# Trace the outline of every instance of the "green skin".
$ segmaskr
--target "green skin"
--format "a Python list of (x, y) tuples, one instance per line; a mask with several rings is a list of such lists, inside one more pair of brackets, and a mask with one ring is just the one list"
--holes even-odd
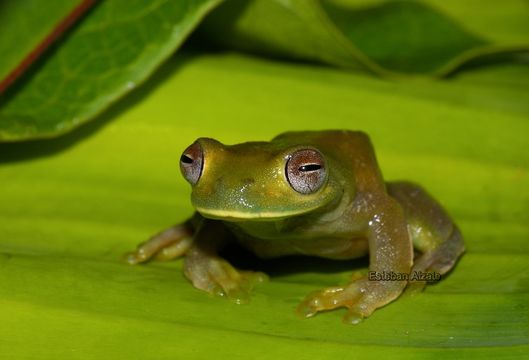
[[(266, 275), (257, 272), (239, 271), (217, 255), (220, 248), (230, 239), (234, 238), (257, 255), (264, 258), (301, 254), (333, 259), (351, 259), (369, 255), (369, 273), (374, 274), (444, 274), (450, 270), (464, 250), (463, 240), (458, 229), (440, 205), (418, 186), (407, 182), (384, 182), (368, 136), (362, 132), (342, 131), (317, 131), (313, 132), (290, 132), (279, 135), (270, 142), (251, 142), (228, 146), (207, 138), (198, 139), (204, 158), (201, 176), (192, 189), (192, 203), (197, 212), (190, 220), (165, 230), (139, 246), (135, 252), (129, 254), (128, 261), (133, 264), (144, 262), (152, 258), (166, 260), (185, 255), (184, 273), (196, 288), (230, 298), (240, 302), (245, 300), (253, 285), (266, 279)], [(349, 285), (327, 288), (310, 294), (298, 307), (298, 314), (309, 317), (321, 311), (342, 307), (349, 308), (344, 322), (357, 323), (377, 309), (396, 299), (407, 287), (421, 290), (426, 281), (376, 279), (358, 275)], [(285, 165), (290, 154), (301, 149), (316, 149), (325, 157), (326, 180), (316, 192), (303, 194), (294, 190), (287, 179)], [(418, 252), (414, 260), (414, 248)]]

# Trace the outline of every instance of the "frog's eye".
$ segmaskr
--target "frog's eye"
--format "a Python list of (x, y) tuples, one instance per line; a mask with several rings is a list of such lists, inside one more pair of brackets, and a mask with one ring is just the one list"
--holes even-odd
[(327, 175), (324, 158), (322, 154), (315, 150), (311, 149), (306, 149), (302, 150), (299, 150), (290, 155), (286, 164), (286, 177), (291, 187), (296, 191), (303, 194), (309, 194), (317, 191), (325, 182)]
[(193, 185), (197, 183), (201, 175), (204, 161), (202, 148), (198, 142), (195, 142), (186, 149), (181, 156), (180, 161), (180, 168), (183, 175), (186, 180)]

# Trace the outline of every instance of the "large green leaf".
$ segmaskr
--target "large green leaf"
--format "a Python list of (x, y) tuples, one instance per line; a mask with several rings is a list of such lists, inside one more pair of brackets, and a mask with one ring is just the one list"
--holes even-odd
[[(60, 44), (32, 69), (33, 71), (0, 97), (0, 141), (9, 141), (39, 137), (47, 137), (68, 131), (98, 114), (116, 100), (145, 80), (186, 38), (207, 12), (221, 0), (160, 0), (148, 1), (113, 0), (100, 2), (76, 28)], [(20, 0), (8, 7), (10, 20), (0, 28), (3, 34), (0, 38), (0, 50), (4, 50), (9, 55), (5, 61), (0, 61), (0, 69), (2, 73), (18, 59), (21, 51), (41, 40), (42, 33), (48, 30), (50, 24), (39, 19), (62, 12), (58, 4), (40, 11), (33, 0)], [(33, 37), (27, 36), (34, 18), (37, 18)], [(10, 47), (20, 42), (20, 51), (9, 51)], [(23, 32), (19, 31), (21, 27), (30, 27)]]
[(39, 43), (52, 31), (55, 26), (63, 18), (73, 9), (75, 4), (70, 0), (56, 0), (48, 3), (46, 7), (39, 6), (39, 0), (9, 0), (0, 3), (0, 31), (3, 35), (0, 39), (0, 76), (0, 80), (4, 79), (28, 54), (37, 47)]
[(516, 53), (529, 51), (529, 6), (525, 0), (506, 0), (499, 5), (496, 1), (422, 0), (418, 1), (364, 0), (232, 0), (226, 2), (206, 18), (202, 33), (214, 42), (235, 48), (254, 52), (321, 62), (344, 67), (369, 70), (379, 75), (398, 77), (413, 75), (443, 76), (472, 60), (485, 58), (489, 61), (499, 55), (513, 57)]
[[(392, 83), (318, 67), (284, 64), (230, 54), (190, 55), (166, 65), (153, 81), (89, 126), (56, 140), (0, 145), (0, 320), (0, 357), (7, 359), (44, 358), (168, 358), (283, 358), (291, 356), (307, 359), (342, 357), (368, 359), (390, 354), (392, 358), (483, 357), (508, 358), (529, 353), (529, 146), (529, 67), (504, 66), (472, 71), (443, 82)], [(294, 307), (309, 291), (346, 281), (351, 271), (365, 267), (365, 262), (278, 260), (262, 265), (272, 273), (271, 281), (257, 288), (250, 304), (237, 305), (195, 290), (181, 274), (181, 261), (132, 267), (120, 261), (121, 255), (156, 231), (190, 215), (189, 189), (178, 170), (179, 153), (198, 136), (211, 136), (228, 143), (268, 139), (282, 131), (325, 128), (363, 129), (371, 135), (386, 179), (412, 179), (422, 184), (447, 207), (464, 233), (468, 250), (454, 271), (443, 281), (420, 294), (402, 297), (357, 326), (341, 324), (342, 310), (321, 314), (307, 321), (294, 316)]]
[[(427, 77), (447, 75), (468, 62), (479, 61), (515, 60), (529, 50), (529, 7), (525, 0), (504, 0), (500, 5), (492, 1), (427, 0), (415, 1), (365, 0), (230, 0), (214, 11), (202, 27), (202, 34), (217, 44), (265, 54), (320, 62), (348, 68), (368, 70), (378, 75), (409, 78), (418, 76)], [(100, 2), (76, 28), (38, 63), (7, 93), (0, 97), (0, 141), (16, 141), (60, 135), (89, 120), (147, 78), (159, 64), (175, 50), (201, 20), (220, 0), (171, 0), (139, 1), (112, 0)], [(45, 7), (35, 5), (35, 0), (10, 0), (0, 6), (0, 50), (4, 55), (0, 60), (0, 80), (44, 35), (72, 4), (61, 0)]]

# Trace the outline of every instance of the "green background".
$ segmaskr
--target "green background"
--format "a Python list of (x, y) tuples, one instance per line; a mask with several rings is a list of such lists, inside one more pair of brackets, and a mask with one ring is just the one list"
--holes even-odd
[[(390, 82), (312, 65), (291, 64), (230, 53), (209, 54), (186, 51), (162, 67), (148, 83), (92, 123), (56, 140), (0, 145), (0, 251), (0, 353), (5, 358), (212, 358), (281, 358), (294, 355), (300, 358), (374, 358), (386, 354), (402, 359), (444, 356), (505, 357), (527, 354), (529, 347), (529, 227), (528, 158), (529, 70), (526, 66), (504, 65), (468, 71), (445, 81)], [(155, 232), (190, 215), (189, 188), (178, 172), (179, 153), (198, 136), (212, 136), (226, 143), (267, 139), (289, 129), (361, 128), (371, 135), (386, 179), (412, 179), (422, 184), (447, 207), (463, 231), (468, 250), (453, 272), (440, 283), (415, 296), (404, 297), (377, 312), (357, 327), (341, 324), (342, 310), (320, 314), (306, 321), (295, 317), (294, 307), (309, 292), (328, 285), (346, 282), (351, 271), (361, 269), (366, 263), (273, 262), (271, 280), (257, 288), (250, 304), (237, 305), (195, 290), (181, 274), (181, 261), (132, 267), (120, 261), (121, 255)]]
[[(0, 359), (212, 358), (259, 359), (381, 358), (517, 358), (529, 356), (529, 29), (529, 4), (525, 1), (432, 0), (410, 1), (362, 0), (151, 0), (116, 0), (101, 2), (0, 98)], [(250, 304), (237, 305), (194, 289), (182, 275), (182, 260), (129, 267), (121, 257), (154, 233), (192, 215), (189, 186), (179, 174), (178, 159), (183, 149), (198, 137), (209, 136), (228, 144), (252, 140), (267, 140), (285, 130), (360, 129), (371, 135), (385, 179), (417, 181), (445, 206), (463, 232), (467, 250), (450, 275), (418, 295), (405, 295), (356, 326), (342, 325), (343, 308), (304, 321), (294, 314), (295, 307), (309, 292), (348, 281), (352, 271), (366, 270), (367, 260), (338, 262), (304, 258), (275, 260), (253, 264), (271, 275), (270, 281), (256, 288)], [(6, 1), (0, 5), (0, 50), (8, 54), (0, 60), (0, 74), (6, 74), (70, 8), (71, 3), (63, 0), (53, 6), (37, 8), (35, 0)], [(192, 40), (175, 53), (192, 31)]]

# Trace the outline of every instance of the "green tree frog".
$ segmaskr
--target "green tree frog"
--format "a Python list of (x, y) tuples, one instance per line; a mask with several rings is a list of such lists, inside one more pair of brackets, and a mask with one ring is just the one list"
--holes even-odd
[(344, 307), (348, 309), (343, 321), (357, 323), (379, 308), (395, 300), (407, 286), (421, 290), (426, 281), (449, 272), (464, 251), (464, 245), (461, 233), (442, 207), (419, 186), (409, 182), (384, 182), (369, 138), (364, 132), (332, 130), (283, 133), (269, 142), (249, 142), (228, 146), (210, 138), (199, 138), (183, 152), (180, 161), (181, 172), (192, 187), (191, 200), (196, 212), (189, 220), (158, 233), (126, 257), (132, 265), (154, 258), (165, 260), (185, 255), (184, 274), (197, 289), (238, 300), (244, 299), (254, 284), (264, 281), (267, 277), (264, 273), (238, 270), (218, 255), (218, 251), (229, 241), (234, 239), (260, 257), (269, 258), (299, 254), (334, 259), (351, 259), (369, 255), (368, 274), (352, 278), (349, 284), (322, 289), (308, 295), (297, 308), (299, 314), (309, 317), (321, 311)]

